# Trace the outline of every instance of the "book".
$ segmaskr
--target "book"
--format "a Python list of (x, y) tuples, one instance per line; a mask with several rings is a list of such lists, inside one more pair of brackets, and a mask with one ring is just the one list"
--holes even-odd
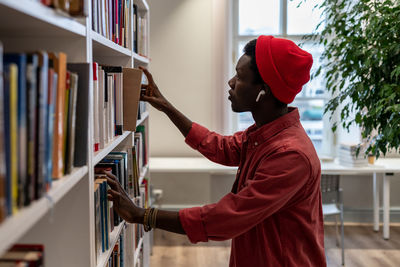
[(95, 234), (96, 248), (95, 246), (96, 254), (96, 258), (100, 256), (102, 251), (102, 247), (101, 226), (102, 228), (101, 219), (100, 200), (100, 185), (97, 183), (95, 183), (94, 188), (94, 203), (95, 211)]
[(106, 112), (105, 91), (105, 85), (104, 72), (99, 65), (98, 72), (99, 76), (98, 81), (99, 85), (98, 108), (99, 120), (98, 118), (99, 126), (99, 148), (102, 149), (104, 148), (106, 143), (107, 143), (106, 134)]
[(140, 96), (142, 75), (143, 75), (142, 70), (138, 69), (130, 68), (124, 68), (123, 71), (123, 124), (124, 130), (132, 131), (136, 131), (136, 125), (138, 113), (138, 108)]
[(26, 71), (27, 59), (26, 54), (22, 53), (21, 54), (15, 53), (6, 53), (3, 58), (4, 64), (8, 64), (12, 63), (16, 64), (18, 68), (17, 95), (17, 113), (18, 135), (18, 198), (17, 203), (18, 207), (22, 207), (25, 201), (24, 198), (25, 195), (23, 190), (26, 183), (27, 177), (27, 110), (26, 103), (27, 103), (26, 80)]
[(27, 121), (28, 125), (28, 142), (27, 153), (28, 155), (27, 178), (24, 191), (25, 191), (25, 206), (29, 205), (34, 198), (34, 184), (36, 180), (37, 168), (37, 157), (36, 159), (37, 151), (37, 122), (37, 85), (38, 87), (37, 76), (39, 71), (38, 68), (38, 55), (33, 53), (27, 55), (27, 67), (26, 71), (27, 89), (28, 98), (27, 105), (27, 111), (28, 117)]
[(58, 76), (53, 67), (54, 61), (50, 59), (49, 60), (48, 86), (47, 114), (47, 131), (46, 136), (47, 134), (46, 141), (46, 157), (45, 161), (47, 170), (46, 171), (45, 183), (46, 191), (50, 189), (52, 182), (52, 170), (53, 164), (52, 160), (53, 146), (53, 131), (55, 112), (55, 106), (57, 90)]
[(74, 166), (75, 139), (76, 119), (76, 106), (77, 100), (78, 82), (79, 76), (75, 73), (70, 73), (70, 85), (68, 107), (67, 127), (67, 131), (66, 135), (67, 137), (66, 144), (65, 167), (65, 173), (67, 174), (71, 173)]
[(144, 166), (146, 165), (148, 160), (147, 151), (147, 144), (146, 133), (146, 129), (144, 125), (138, 125), (135, 132), (143, 134), (142, 135), (142, 156), (141, 154), (143, 165)]
[(44, 266), (44, 246), (39, 244), (16, 244), (0, 257), (0, 266), (22, 266), (39, 267)]
[(100, 184), (101, 196), (101, 205), (102, 213), (101, 213), (103, 225), (102, 232), (103, 244), (102, 248), (104, 253), (108, 248), (109, 250), (109, 236), (111, 225), (109, 218), (110, 216), (110, 207), (109, 202), (107, 198), (107, 189), (108, 191), (107, 181), (104, 175), (97, 175), (96, 178), (95, 183), (99, 183)]
[(37, 124), (38, 126), (36, 147), (37, 155), (37, 168), (36, 181), (34, 182), (35, 188), (35, 194), (34, 198), (38, 199), (42, 196), (45, 191), (45, 183), (47, 167), (46, 158), (46, 153), (48, 118), (47, 112), (48, 90), (48, 56), (47, 52), (43, 51), (37, 52), (38, 58), (39, 73), (38, 74), (37, 103)]
[(6, 185), (6, 153), (4, 141), (5, 139), (5, 133), (4, 114), (5, 116), (4, 109), (3, 76), (3, 47), (0, 41), (0, 104), (0, 161), (0, 224), (4, 220), (7, 214), (6, 199), (6, 193), (5, 189)]
[(108, 103), (108, 115), (109, 123), (111, 130), (109, 127), (109, 134), (111, 138), (117, 135), (121, 135), (123, 132), (123, 106), (122, 108), (123, 90), (122, 88), (123, 84), (123, 68), (119, 66), (102, 66), (108, 81), (106, 90), (107, 94), (105, 99)]
[(65, 98), (67, 71), (67, 55), (61, 52), (59, 53), (50, 53), (49, 57), (53, 60), (55, 72), (58, 74), (57, 89), (55, 108), (54, 126), (53, 137), (53, 141), (52, 164), (53, 164), (52, 177), (57, 180), (63, 176), (64, 164), (63, 153), (64, 127)]
[(99, 150), (100, 139), (100, 135), (99, 108), (100, 103), (99, 102), (99, 91), (98, 70), (98, 65), (95, 61), (93, 64), (93, 116), (94, 136), (93, 135), (94, 150), (95, 152)]
[(6, 192), (7, 214), (11, 215), (17, 212), (18, 191), (18, 126), (17, 115), (18, 99), (17, 101), (18, 93), (17, 91), (18, 67), (16, 63), (10, 63), (4, 66), (4, 100), (5, 130), (6, 166)]
[(85, 17), (88, 16), (88, 0), (69, 0), (69, 14), (73, 16), (81, 16)]
[(63, 163), (63, 167), (62, 171), (63, 175), (67, 174), (65, 164), (67, 160), (67, 141), (68, 121), (68, 116), (69, 102), (71, 83), (71, 72), (67, 70), (66, 86), (64, 102), (63, 123), (63, 137), (62, 144), (63, 142), (62, 148), (63, 146), (62, 155)]
[(73, 163), (75, 167), (80, 167), (86, 165), (88, 156), (88, 152), (87, 147), (88, 143), (89, 113), (88, 106), (89, 108), (89, 92), (91, 76), (91, 67), (90, 63), (69, 63), (67, 66), (70, 71), (77, 73), (79, 78), (78, 81), (76, 107), (75, 135), (75, 142), (74, 163)]

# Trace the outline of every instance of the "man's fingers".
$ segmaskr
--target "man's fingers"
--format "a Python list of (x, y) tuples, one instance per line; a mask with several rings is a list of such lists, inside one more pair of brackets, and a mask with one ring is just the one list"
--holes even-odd
[(116, 176), (114, 175), (109, 171), (104, 171), (104, 172), (106, 175), (108, 177), (114, 180), (114, 181), (118, 181)]
[(107, 194), (109, 197), (110, 195), (113, 201), (119, 199), (121, 195), (120, 193), (112, 189), (108, 189), (107, 192)]
[(108, 177), (106, 177), (108, 185), (112, 188), (112, 189), (117, 191), (118, 189), (119, 183), (116, 181)]
[(154, 81), (152, 75), (147, 69), (147, 68), (140, 66), (139, 67), (145, 74), (149, 82), (150, 83), (154, 83)]

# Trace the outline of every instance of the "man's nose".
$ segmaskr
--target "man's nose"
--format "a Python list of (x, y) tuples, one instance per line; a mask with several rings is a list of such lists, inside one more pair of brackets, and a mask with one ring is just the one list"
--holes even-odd
[(234, 86), (234, 78), (232, 78), (228, 81), (228, 84), (233, 90)]

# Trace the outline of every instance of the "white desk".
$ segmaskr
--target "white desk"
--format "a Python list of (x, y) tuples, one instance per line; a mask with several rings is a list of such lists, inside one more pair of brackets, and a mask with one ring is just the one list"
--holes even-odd
[[(400, 158), (395, 158), (393, 159), (380, 159), (376, 161), (374, 165), (370, 165), (365, 167), (348, 167), (340, 165), (336, 162), (321, 162), (321, 170), (322, 174), (351, 175), (359, 175), (361, 174), (372, 175), (373, 179), (373, 196), (374, 230), (379, 231), (379, 196), (378, 179), (383, 179), (383, 210), (384, 214), (383, 219), (383, 239), (389, 239), (390, 233), (389, 229), (390, 223), (390, 175), (386, 175), (389, 173), (400, 173)], [(218, 174), (236, 174), (237, 167), (229, 167), (220, 165), (212, 162), (205, 158), (200, 158), (188, 157), (184, 158), (180, 157), (172, 158), (158, 158), (152, 157), (149, 162), (151, 171), (155, 173), (180, 173), (184, 172)]]

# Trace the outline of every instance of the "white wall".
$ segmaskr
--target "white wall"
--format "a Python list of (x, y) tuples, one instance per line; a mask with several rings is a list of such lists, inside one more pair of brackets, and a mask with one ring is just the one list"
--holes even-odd
[[(210, 103), (213, 93), (210, 67), (211, 63), (211, 0), (149, 0), (149, 4), (151, 12), (150, 54), (152, 59), (150, 69), (156, 82), (165, 97), (187, 116), (192, 120), (210, 127), (213, 117), (212, 110)], [(188, 156), (199, 155), (185, 144), (183, 137), (166, 116), (154, 109), (150, 110), (150, 156)]]
[[(225, 128), (223, 124), (224, 118), (223, 106), (226, 102), (228, 88), (227, 83), (228, 79), (225, 68), (226, 57), (229, 47), (225, 46), (229, 34), (223, 13), (227, 10), (224, 6), (229, 1), (223, 0), (149, 0), (150, 12), (150, 50), (151, 60), (150, 69), (156, 82), (165, 97), (190, 119), (220, 133)], [(150, 112), (150, 156), (199, 156), (199, 154), (187, 146), (182, 135), (169, 120), (165, 115), (152, 108)]]

